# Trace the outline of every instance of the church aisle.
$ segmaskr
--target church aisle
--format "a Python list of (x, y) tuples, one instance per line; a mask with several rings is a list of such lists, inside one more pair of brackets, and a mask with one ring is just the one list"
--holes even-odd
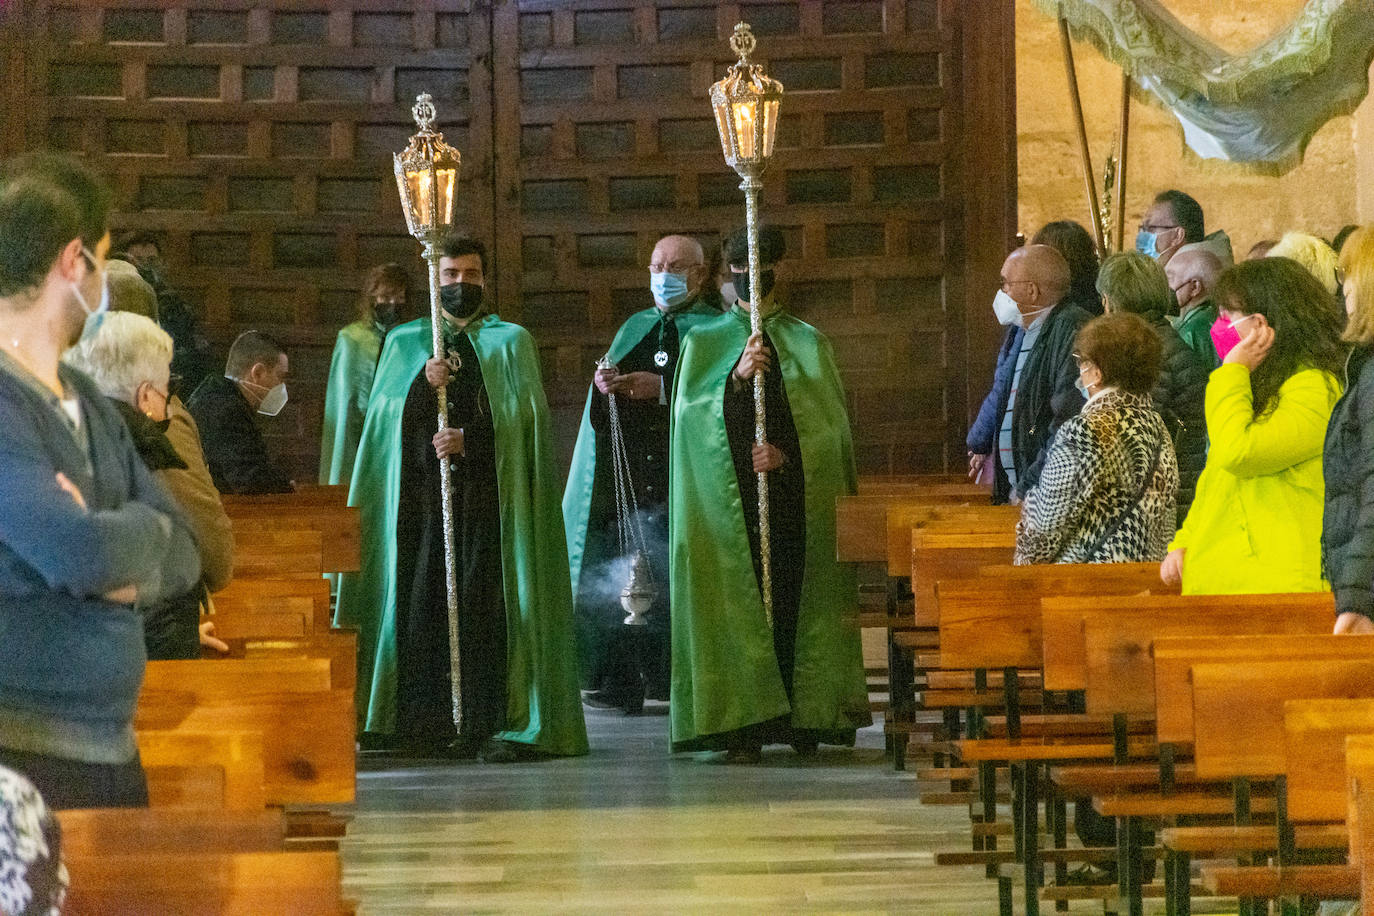
[[(357, 812), (343, 847), (346, 894), (359, 901), (364, 914), (395, 913), (825, 912), (914, 913), (957, 916), (996, 913), (995, 887), (975, 868), (935, 868), (933, 850), (963, 848), (968, 840), (964, 809), (920, 806), (913, 776), (893, 773), (883, 759), (881, 725), (862, 731), (856, 750), (824, 749), (816, 761), (802, 762), (787, 748), (770, 749), (759, 766), (726, 767), (692, 756), (668, 757), (666, 714), (635, 716), (588, 710), (592, 754), (580, 759), (506, 765), (420, 763), (366, 756), (360, 761)], [(650, 703), (646, 712), (666, 713), (666, 705)]]

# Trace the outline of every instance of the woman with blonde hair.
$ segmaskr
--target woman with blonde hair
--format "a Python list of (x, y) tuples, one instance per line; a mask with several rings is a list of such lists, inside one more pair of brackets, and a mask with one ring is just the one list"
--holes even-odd
[(1322, 564), (1335, 593), (1337, 617), (1335, 633), (1374, 633), (1374, 400), (1374, 303), (1374, 226), (1364, 226), (1350, 234), (1341, 251), (1339, 266), (1348, 318), (1344, 339), (1353, 346), (1344, 366), (1345, 393), (1335, 407), (1326, 430), (1323, 468), (1325, 495), (1322, 534)]
[(1338, 265), (1338, 256), (1335, 250), (1323, 240), (1309, 234), (1298, 232), (1287, 232), (1265, 257), (1285, 257), (1295, 261), (1303, 267), (1334, 297), (1340, 293), (1337, 277)]

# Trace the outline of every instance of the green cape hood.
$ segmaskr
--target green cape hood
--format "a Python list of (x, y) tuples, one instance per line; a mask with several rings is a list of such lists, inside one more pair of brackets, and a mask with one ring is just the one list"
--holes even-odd
[[(498, 737), (560, 755), (583, 754), (588, 748), (579, 690), (567, 556), (556, 484), (557, 476), (550, 418), (534, 341), (525, 329), (490, 316), (466, 329), (479, 359), (495, 425), (505, 603), (508, 622), (508, 730)], [(359, 628), (358, 704), (363, 729), (390, 734), (395, 728), (396, 653), (395, 634), (395, 563), (401, 419), (408, 390), (432, 353), (431, 321), (422, 318), (394, 329), (388, 336), (376, 376), (356, 463), (349, 503), (360, 508), (363, 542), (361, 572), (342, 576), (336, 623)]]
[(842, 731), (871, 724), (856, 609), (857, 588), (854, 570), (835, 561), (835, 503), (838, 496), (855, 492), (856, 476), (845, 398), (829, 341), (811, 326), (781, 311), (764, 320), (777, 355), (800, 442), (805, 475), (806, 563), (797, 633), (793, 702), (789, 708), (762, 605), (724, 420), (725, 386), (749, 336), (749, 314), (737, 306), (724, 316), (696, 327), (685, 339), (674, 389), (670, 471), (670, 584), (672, 607), (672, 741), (683, 742), (788, 715), (795, 728)]
[[(584, 559), (589, 521), (591, 515), (597, 455), (596, 435), (590, 420), (592, 390), (590, 386), (572, 459), (571, 468), (562, 503), (574, 599), (576, 599)], [(660, 312), (651, 307), (633, 315), (624, 323), (613, 339), (608, 355), (612, 362), (620, 362), (659, 322)], [(719, 310), (699, 300), (678, 315), (676, 321), (681, 341), (690, 329), (721, 314)], [(599, 512), (614, 512), (613, 502), (603, 498), (596, 507)], [(608, 494), (596, 494), (604, 498)]]
[(319, 478), (320, 484), (348, 486), (351, 481), (355, 458), (362, 431), (381, 347), (381, 335), (372, 325), (358, 320), (340, 330), (332, 357), (325, 400)]

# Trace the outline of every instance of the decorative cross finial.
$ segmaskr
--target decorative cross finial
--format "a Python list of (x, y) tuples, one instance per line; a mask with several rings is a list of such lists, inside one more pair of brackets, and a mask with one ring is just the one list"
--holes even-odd
[(748, 65), (750, 56), (756, 48), (756, 40), (753, 35), (749, 23), (740, 22), (735, 25), (730, 41), (731, 49), (740, 56), (739, 65)]
[(430, 93), (423, 93), (417, 96), (416, 102), (412, 109), (412, 114), (421, 132), (427, 132), (431, 130), (437, 117), (437, 112)]

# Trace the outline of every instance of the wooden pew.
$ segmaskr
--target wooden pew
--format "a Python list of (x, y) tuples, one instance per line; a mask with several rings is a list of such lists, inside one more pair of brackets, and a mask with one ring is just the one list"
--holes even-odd
[(322, 561), (327, 572), (354, 572), (361, 568), (361, 535), (359, 509), (345, 506), (272, 505), (268, 506), (241, 506), (227, 509), (234, 527), (236, 539), (262, 532), (315, 531), (321, 535)]
[(54, 812), (62, 828), (61, 844), (64, 856), (93, 856), (115, 851), (143, 854), (175, 854), (188, 852), (225, 853), (279, 851), (284, 848), (286, 833), (285, 818), (280, 810), (260, 808), (250, 811), (225, 811), (209, 816), (200, 811), (179, 811), (154, 807), (145, 809), (100, 809), (66, 810)]
[(157, 809), (206, 809), (236, 811), (260, 811), (266, 806), (263, 734), (258, 730), (209, 732), (142, 730), (136, 736), (149, 787), (150, 804)]
[(304, 528), (289, 528), (285, 530), (251, 529), (236, 532), (233, 578), (240, 579), (322, 578), (324, 572), (322, 538), (320, 531)]
[(1360, 896), (1363, 912), (1374, 912), (1374, 735), (1361, 734), (1348, 737), (1346, 741), (1346, 762), (1349, 791), (1349, 814), (1347, 820), (1349, 839), (1349, 863), (1360, 870)]
[[(1239, 780), (1276, 779), (1282, 792), (1289, 767), (1284, 729), (1286, 706), (1299, 699), (1374, 698), (1374, 657), (1259, 662), (1195, 664), (1192, 669), (1195, 741), (1195, 765), (1200, 777)], [(1278, 829), (1280, 853), (1276, 867), (1203, 868), (1204, 884), (1216, 893), (1250, 900), (1295, 896), (1353, 899), (1358, 894), (1358, 874), (1349, 865), (1299, 866), (1291, 864), (1292, 846), (1285, 808), (1280, 806)], [(1294, 726), (1298, 727), (1304, 711), (1295, 709)], [(1322, 713), (1331, 713), (1331, 706), (1318, 706)], [(1370, 712), (1367, 708), (1363, 714), (1366, 723)]]
[[(1332, 613), (1329, 596), (1307, 594), (1291, 596), (1104, 596), (1089, 598), (1047, 598), (1042, 600), (1042, 634), (1045, 690), (1084, 691), (1086, 712), (1114, 718), (1112, 741), (1094, 754), (1091, 744), (1066, 754), (1051, 745), (1013, 746), (1002, 751), (1009, 760), (1023, 759), (1033, 771), (1027, 780), (1033, 784), (1036, 761), (1098, 756), (1119, 765), (1128, 763), (1133, 755), (1157, 753), (1155, 743), (1130, 740), (1130, 716), (1146, 717), (1154, 711), (1153, 666), (1148, 649), (1154, 638), (1170, 635), (1245, 633), (1316, 633), (1329, 629)], [(1093, 799), (1102, 814), (1125, 819), (1119, 865), (1121, 904), (1128, 913), (1139, 912), (1141, 897), (1137, 819), (1224, 811), (1227, 800), (1204, 791), (1169, 794), (1162, 790), (1144, 791), (1137, 789)], [(1053, 778), (1067, 792), (1077, 794), (1072, 766), (1059, 769)], [(1180, 894), (1187, 892), (1186, 881), (1169, 889)]]
[(267, 913), (316, 914), (335, 916), (348, 910), (341, 897), (341, 869), (338, 852), (278, 852), (132, 853), (104, 851), (90, 854), (74, 854), (64, 859), (71, 879), (65, 912), (71, 916), (143, 916), (150, 913), (175, 913), (181, 916), (260, 916)]
[(352, 689), (332, 686), (333, 664), (329, 658), (280, 658), (149, 663), (135, 721), (137, 731), (166, 730), (181, 732), (230, 731), (261, 731), (263, 738), (265, 798), (269, 805), (351, 803), (355, 792), (355, 714)]

